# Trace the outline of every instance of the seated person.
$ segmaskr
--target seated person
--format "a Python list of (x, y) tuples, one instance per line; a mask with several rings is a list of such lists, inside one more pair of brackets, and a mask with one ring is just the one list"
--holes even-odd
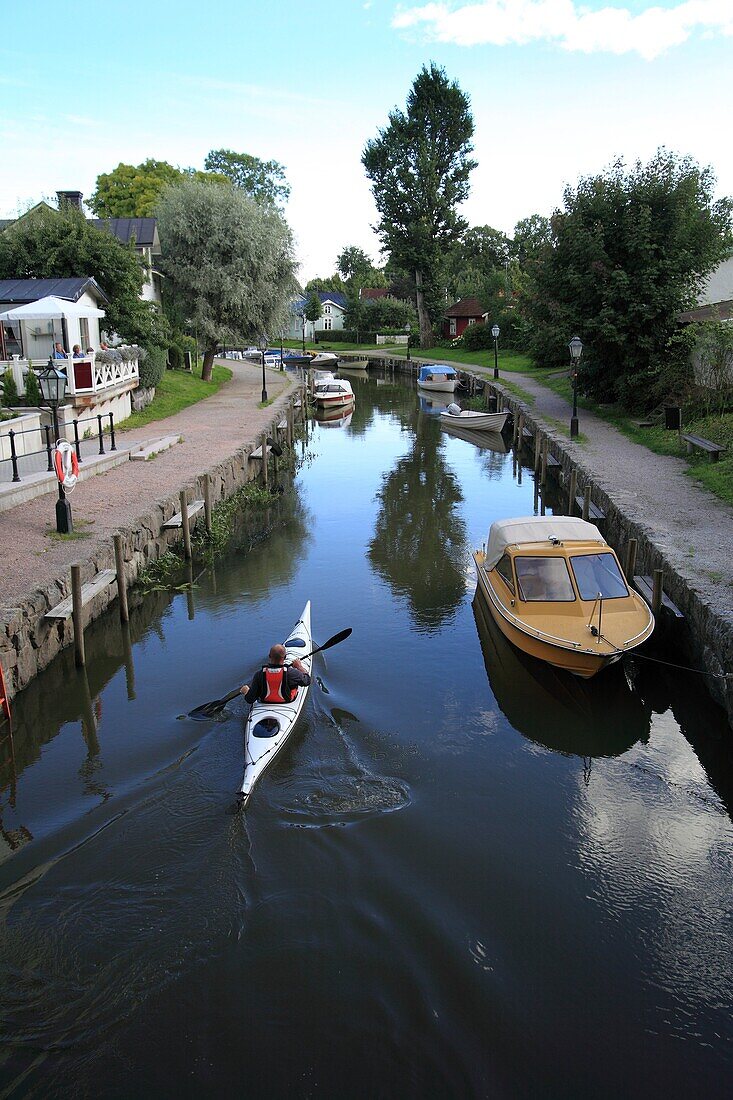
[(84, 353), (83, 353), (79, 344), (74, 344), (72, 351), (73, 358), (84, 358)]
[(296, 658), (289, 667), (284, 664), (286, 653), (285, 647), (281, 644), (271, 646), (268, 663), (255, 674), (251, 685), (245, 684), (240, 688), (240, 692), (248, 703), (265, 702), (274, 704), (289, 702), (294, 699), (299, 686), (308, 686), (312, 681), (300, 660)]
[(54, 346), (53, 359), (67, 359), (67, 354), (65, 351), (61, 342), (56, 342)]

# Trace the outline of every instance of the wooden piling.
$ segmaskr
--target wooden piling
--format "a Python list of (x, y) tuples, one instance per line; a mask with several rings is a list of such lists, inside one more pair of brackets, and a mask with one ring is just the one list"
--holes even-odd
[(125, 574), (125, 568), (122, 538), (122, 534), (116, 533), (113, 537), (115, 557), (116, 576), (119, 604), (120, 618), (123, 623), (129, 622), (129, 611), (128, 607)]
[(633, 582), (633, 578), (636, 568), (637, 546), (637, 539), (631, 538), (628, 543), (626, 556), (625, 573), (626, 577)]
[(663, 588), (664, 572), (660, 569), (655, 569), (653, 575), (652, 611), (655, 616), (659, 614), (662, 606)]
[(542, 441), (541, 456), (541, 463), (540, 484), (544, 487), (546, 482), (547, 470), (548, 442), (546, 438)]
[[(287, 440), (289, 449), (293, 447), (294, 429), (294, 424), (293, 420), (294, 416), (294, 409), (292, 401), (288, 405), (286, 418), (287, 422)], [(303, 393), (302, 399), (303, 403), (305, 400), (305, 396)]]
[(535, 436), (534, 468), (535, 472), (537, 471), (540, 463), (541, 443), (541, 435), (539, 429), (537, 429)]
[(516, 439), (515, 446), (518, 451), (521, 451), (524, 437), (524, 415), (520, 414), (516, 420)]
[(212, 513), (211, 490), (211, 479), (210, 475), (206, 475), (204, 482), (204, 507), (205, 527), (207, 534), (211, 535), (212, 527)]
[(568, 498), (568, 515), (571, 516), (574, 514), (575, 506), (575, 501), (577, 493), (577, 471), (575, 467), (573, 467), (570, 472)]
[(262, 461), (261, 465), (262, 469), (262, 474), (261, 478), (263, 487), (266, 489), (268, 488), (268, 453), (267, 434), (265, 431), (261, 437), (261, 441)]
[(84, 631), (82, 597), (81, 567), (79, 563), (71, 565), (72, 613), (74, 636), (75, 664), (79, 667), (83, 667), (85, 663)]
[(184, 553), (186, 560), (190, 560), (192, 555), (191, 550), (191, 545), (190, 528), (188, 512), (187, 495), (185, 490), (180, 492), (179, 497), (181, 512), (181, 523), (183, 535), (184, 549)]
[(588, 521), (589, 517), (591, 498), (591, 493), (592, 487), (590, 482), (587, 482), (584, 489), (584, 495), (582, 513), (583, 520)]

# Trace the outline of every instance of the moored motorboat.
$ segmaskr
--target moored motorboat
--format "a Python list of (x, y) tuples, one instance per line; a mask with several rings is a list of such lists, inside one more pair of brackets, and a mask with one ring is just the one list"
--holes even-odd
[(339, 361), (339, 370), (365, 375), (367, 373), (368, 363), (368, 359), (350, 359), (342, 357)]
[(533, 516), (500, 520), (491, 525), (487, 547), (474, 553), (479, 588), (500, 631), (522, 651), (583, 678), (589, 678), (647, 640), (654, 630), (654, 616), (641, 596), (629, 589), (614, 552), (594, 525), (577, 518), (560, 516)]
[[(244, 737), (245, 755), (245, 768), (238, 801), (244, 809), (254, 787), (264, 771), (273, 761), (295, 728), (304, 708), (310, 688), (300, 686), (293, 701), (273, 704), (257, 702), (252, 705), (246, 724)], [(285, 643), (286, 653), (285, 663), (289, 664), (296, 658), (300, 659), (306, 671), (310, 674), (312, 664), (311, 605), (309, 600)]]
[(453, 392), (460, 380), (454, 368), (444, 364), (426, 364), (420, 367), (417, 380), (418, 386), (424, 389), (436, 392)]
[(307, 354), (303, 354), (295, 352), (288, 352), (283, 354), (282, 360), (284, 367), (293, 366), (291, 367), (308, 366), (311, 362), (311, 356)]
[(332, 377), (314, 385), (313, 398), (317, 404), (323, 407), (332, 407), (345, 406), (355, 402), (354, 394), (350, 383), (344, 379)]
[(338, 361), (338, 357), (335, 353), (324, 351), (317, 353), (311, 357), (310, 364), (313, 366), (318, 366), (324, 364), (336, 364)]
[(502, 432), (510, 415), (509, 409), (499, 412), (486, 412), (470, 410), (461, 410), (457, 404), (451, 403), (440, 415), (441, 425), (458, 425), (473, 431), (481, 431)]

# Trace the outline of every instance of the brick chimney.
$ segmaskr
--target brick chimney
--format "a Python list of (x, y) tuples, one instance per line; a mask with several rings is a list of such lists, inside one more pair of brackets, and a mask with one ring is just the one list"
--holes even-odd
[(57, 196), (59, 209), (61, 209), (66, 205), (72, 206), (80, 211), (84, 208), (82, 206), (83, 194), (79, 191), (57, 191)]

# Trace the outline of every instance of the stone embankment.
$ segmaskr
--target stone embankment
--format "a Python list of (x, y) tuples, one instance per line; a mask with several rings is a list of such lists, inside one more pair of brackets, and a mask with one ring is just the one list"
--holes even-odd
[[(592, 485), (592, 500), (605, 514), (603, 534), (624, 560), (629, 539), (638, 540), (636, 574), (651, 575), (657, 568), (664, 571), (664, 591), (683, 613), (685, 619), (675, 628), (679, 646), (679, 663), (699, 669), (711, 695), (727, 712), (729, 724), (733, 727), (733, 510), (689, 477), (685, 460), (656, 454), (631, 441), (609, 423), (584, 410), (580, 410), (581, 441), (570, 440), (564, 429), (572, 414), (568, 402), (529, 377), (514, 372), (505, 379), (522, 393), (489, 379), (491, 370), (469, 369), (499, 394), (503, 407), (510, 407), (517, 417), (521, 414), (534, 436), (538, 429), (560, 466), (550, 477), (558, 478), (565, 509), (572, 472), (581, 495), (587, 483)], [(371, 355), (373, 361), (388, 369), (416, 374), (422, 361), (417, 358), (408, 366), (404, 359)], [(465, 364), (452, 363), (457, 370), (466, 372)]]
[[(75, 531), (83, 537), (78, 541), (53, 538), (55, 481), (49, 484), (50, 493), (0, 513), (0, 658), (11, 698), (73, 640), (73, 622), (47, 619), (45, 614), (70, 594), (70, 564), (80, 562), (84, 583), (101, 571), (115, 568), (113, 535), (122, 535), (126, 587), (133, 585), (142, 569), (180, 539), (180, 531), (164, 530), (164, 525), (180, 508), (179, 492), (186, 490), (189, 501), (204, 497), (204, 483), (208, 478), (213, 506), (261, 474), (262, 462), (249, 459), (265, 432), (273, 434), (294, 404), (300, 404), (300, 387), (286, 373), (267, 371), (268, 394), (273, 404), (260, 408), (261, 374), (257, 366), (244, 362), (227, 362), (234, 376), (216, 395), (163, 421), (117, 437), (122, 446), (139, 446), (157, 437), (174, 435), (182, 441), (145, 462), (125, 462), (79, 483), (72, 499)], [(117, 594), (113, 583), (84, 608), (86, 622), (98, 617)]]

